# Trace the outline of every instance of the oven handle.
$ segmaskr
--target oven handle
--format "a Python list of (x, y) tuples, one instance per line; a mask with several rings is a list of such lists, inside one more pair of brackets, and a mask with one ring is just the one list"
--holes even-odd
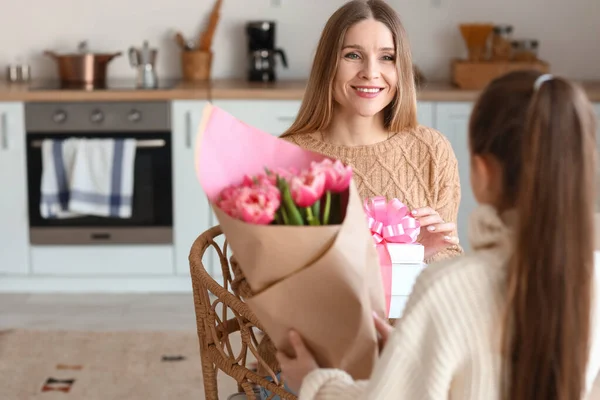
[[(167, 144), (166, 143), (164, 139), (150, 139), (146, 140), (137, 140), (136, 147), (139, 148), (159, 148), (163, 147)], [(41, 148), (42, 144), (42, 140), (34, 140), (30, 145), (34, 148)]]

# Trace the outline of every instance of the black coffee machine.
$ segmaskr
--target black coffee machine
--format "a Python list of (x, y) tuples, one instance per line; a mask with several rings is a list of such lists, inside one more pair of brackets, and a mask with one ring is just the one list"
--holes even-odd
[(275, 70), (276, 64), (275, 59), (276, 55), (280, 55), (283, 66), (288, 68), (287, 59), (285, 53), (282, 49), (275, 49), (276, 23), (273, 21), (251, 21), (246, 23), (246, 33), (248, 45), (248, 64), (247, 77), (249, 81), (271, 82), (276, 80), (276, 74)]

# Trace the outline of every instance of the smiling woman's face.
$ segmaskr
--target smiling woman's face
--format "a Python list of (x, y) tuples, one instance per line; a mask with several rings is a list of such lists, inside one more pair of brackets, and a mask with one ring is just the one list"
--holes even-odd
[(396, 67), (394, 41), (391, 31), (382, 23), (373, 19), (368, 19), (355, 24), (347, 30), (340, 54), (340, 58), (334, 81), (333, 93), (335, 101), (349, 114), (355, 114), (366, 117), (375, 115), (382, 111), (393, 99), (397, 91), (398, 73)]

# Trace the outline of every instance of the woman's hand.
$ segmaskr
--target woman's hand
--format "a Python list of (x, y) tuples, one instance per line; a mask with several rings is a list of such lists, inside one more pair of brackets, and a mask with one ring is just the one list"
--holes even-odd
[(380, 317), (374, 311), (373, 315), (374, 319), (375, 327), (379, 335), (379, 352), (381, 353), (387, 342), (389, 336), (394, 329), (388, 322)]
[(421, 238), (419, 242), (425, 247), (425, 259), (428, 259), (443, 250), (454, 245), (458, 245), (459, 241), (458, 237), (453, 235), (457, 226), (451, 222), (445, 222), (436, 211), (429, 207), (417, 208), (410, 213), (420, 222), (421, 228)]
[(296, 358), (291, 358), (279, 351), (276, 356), (279, 363), (287, 386), (296, 393), (299, 393), (300, 388), (305, 377), (314, 370), (319, 368), (315, 359), (308, 349), (306, 347), (302, 339), (298, 333), (294, 331), (290, 331), (289, 335), (289, 339), (295, 353)]

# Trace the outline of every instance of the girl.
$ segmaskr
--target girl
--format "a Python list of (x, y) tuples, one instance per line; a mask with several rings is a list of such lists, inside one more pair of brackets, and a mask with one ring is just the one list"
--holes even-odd
[[(283, 373), (293, 388), (300, 391), (300, 399), (441, 399), (580, 400), (588, 395), (600, 365), (600, 349), (597, 338), (600, 313), (594, 294), (600, 275), (594, 268), (595, 118), (591, 105), (581, 88), (564, 79), (531, 72), (513, 72), (492, 82), (479, 99), (470, 120), (471, 186), (480, 206), (473, 214), (469, 234), (475, 252), (466, 256), (430, 266), (419, 277), (402, 317), (389, 338), (370, 381), (354, 382), (344, 371), (318, 369), (313, 357), (295, 332), (290, 334), (296, 357), (278, 354)], [(385, 338), (391, 328), (376, 317), (378, 329)]]
[(297, 119), (282, 137), (302, 147), (340, 160), (353, 167), (355, 181), (363, 199), (375, 196), (399, 199), (413, 209), (423, 228), (419, 242), (425, 246), (425, 259), (427, 263), (461, 254), (455, 227), (460, 199), (460, 187), (457, 161), (449, 141), (438, 132), (417, 124), (416, 95), (412, 59), (407, 37), (398, 16), (390, 6), (381, 0), (355, 0), (347, 3), (335, 12), (326, 24), (319, 42), (304, 98)]

